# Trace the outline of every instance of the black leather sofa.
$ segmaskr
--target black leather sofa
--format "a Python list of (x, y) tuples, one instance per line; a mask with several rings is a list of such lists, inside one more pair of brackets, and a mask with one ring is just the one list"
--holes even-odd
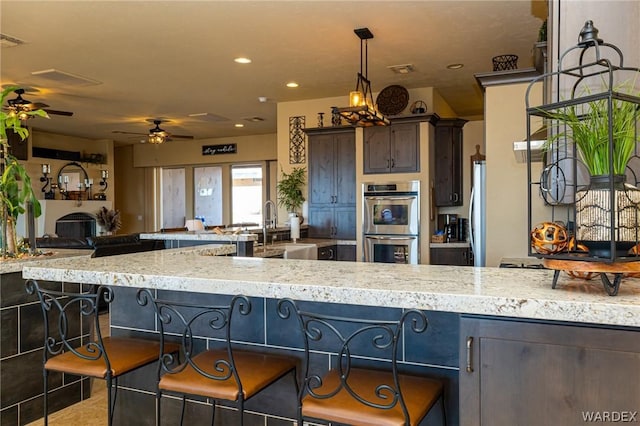
[(163, 240), (140, 240), (138, 232), (133, 234), (102, 236), (94, 236), (83, 238), (46, 237), (36, 238), (36, 248), (82, 249), (93, 250), (92, 257), (98, 257), (156, 250), (165, 248)]

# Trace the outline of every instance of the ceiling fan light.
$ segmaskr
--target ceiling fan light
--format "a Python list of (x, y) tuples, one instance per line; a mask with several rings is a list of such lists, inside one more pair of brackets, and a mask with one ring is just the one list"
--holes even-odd
[(153, 144), (161, 144), (165, 142), (165, 136), (160, 133), (150, 133), (148, 137), (148, 143)]

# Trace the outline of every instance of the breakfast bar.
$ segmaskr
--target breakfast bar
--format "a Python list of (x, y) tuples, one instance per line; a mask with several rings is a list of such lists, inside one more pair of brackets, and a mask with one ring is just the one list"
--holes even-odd
[[(300, 347), (290, 330), (293, 325), (278, 317), (275, 307), (278, 299), (289, 298), (336, 313), (346, 309), (365, 313), (414, 308), (425, 311), (430, 327), (422, 340), (406, 340), (401, 365), (418, 372), (445, 380), (448, 424), (516, 424), (515, 418), (521, 416), (519, 424), (581, 424), (583, 411), (640, 411), (640, 279), (627, 278), (617, 297), (607, 296), (598, 281), (575, 280), (562, 273), (555, 290), (550, 287), (554, 271), (419, 265), (390, 265), (373, 263), (207, 256), (195, 248), (157, 251), (102, 258), (74, 258), (24, 266), (23, 277), (28, 279), (108, 285), (116, 290), (111, 310), (111, 331), (113, 335), (157, 335), (151, 309), (136, 304), (136, 289), (148, 288), (167, 298), (202, 301), (242, 294), (251, 298), (255, 311), (237, 339), (244, 344), (268, 350), (299, 353)], [(121, 382), (124, 397), (119, 399), (116, 415), (119, 424), (129, 424), (135, 414), (137, 424), (153, 424), (155, 367), (144, 368)], [(283, 379), (272, 392), (247, 402), (247, 415), (267, 424), (295, 424), (295, 393), (291, 383)], [(197, 399), (188, 403), (187, 416), (195, 425), (209, 418), (211, 406)], [(168, 416), (180, 408), (177, 400), (164, 411)], [(437, 416), (428, 415), (425, 424), (441, 424)], [(535, 403), (520, 404), (515, 402), (524, 395)], [(490, 422), (495, 416), (499, 407), (501, 422)], [(606, 392), (615, 384), (616, 393)], [(141, 420), (140, 412), (150, 413)]]

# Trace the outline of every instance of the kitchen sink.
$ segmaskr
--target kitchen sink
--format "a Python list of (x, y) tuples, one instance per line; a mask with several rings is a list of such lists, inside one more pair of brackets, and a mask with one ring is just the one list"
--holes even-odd
[(317, 260), (317, 244), (301, 243), (288, 243), (284, 245), (284, 259), (294, 259)]

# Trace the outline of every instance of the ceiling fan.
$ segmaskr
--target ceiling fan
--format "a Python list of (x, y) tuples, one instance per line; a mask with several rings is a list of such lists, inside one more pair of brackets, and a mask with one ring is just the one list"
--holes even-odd
[(7, 106), (5, 107), (10, 113), (14, 113), (18, 116), (20, 120), (25, 120), (33, 116), (26, 114), (28, 112), (40, 109), (42, 109), (50, 115), (73, 116), (73, 112), (49, 109), (49, 105), (38, 102), (32, 102), (25, 99), (21, 96), (26, 92), (22, 87), (14, 91), (18, 96), (14, 99), (7, 100)]
[(160, 144), (166, 141), (169, 141), (173, 139), (194, 139), (194, 136), (188, 135), (178, 135), (170, 133), (159, 127), (161, 123), (169, 121), (168, 120), (154, 119), (147, 119), (148, 122), (152, 122), (156, 126), (150, 129), (148, 133), (142, 133), (122, 131), (113, 131), (112, 133), (120, 134), (143, 135), (147, 135), (147, 140), (146, 142), (154, 144)]

